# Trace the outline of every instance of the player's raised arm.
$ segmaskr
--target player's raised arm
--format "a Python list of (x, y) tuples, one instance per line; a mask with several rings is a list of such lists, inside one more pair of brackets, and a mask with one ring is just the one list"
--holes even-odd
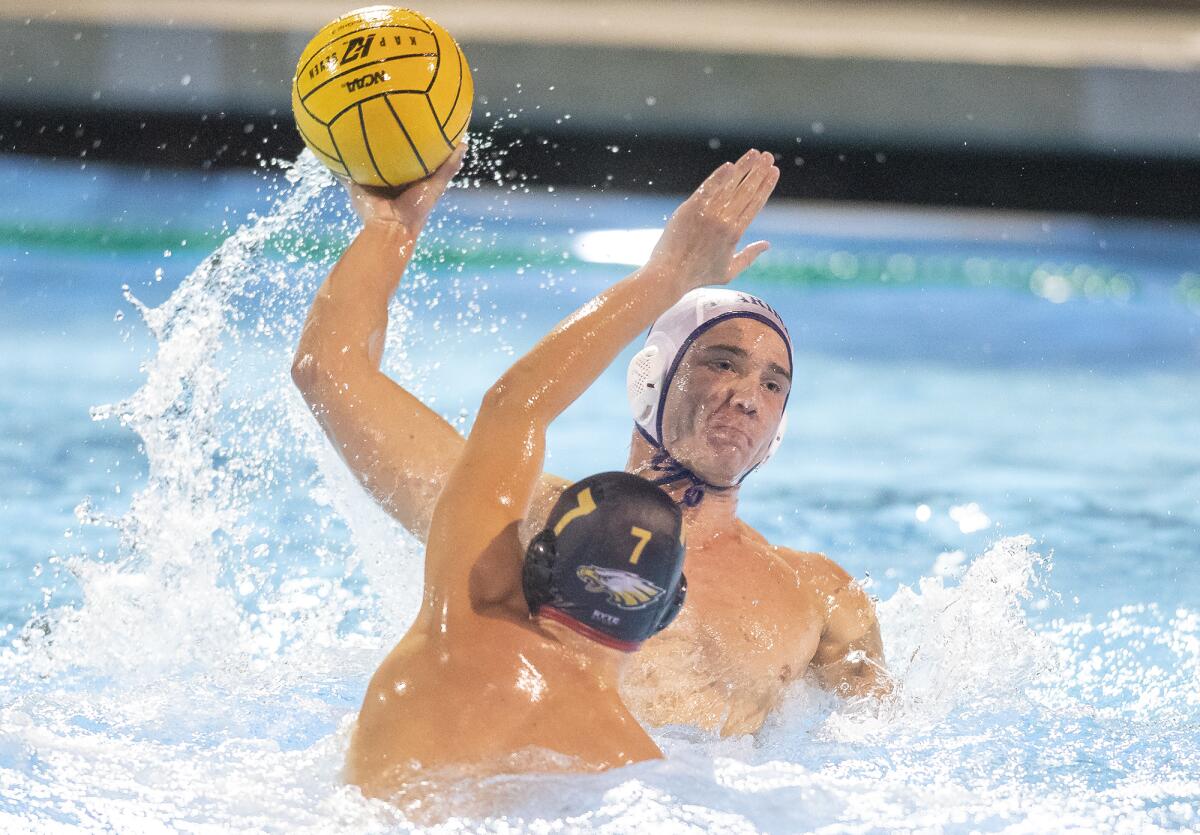
[(730, 281), (768, 247), (765, 241), (756, 242), (737, 253), (736, 246), (747, 226), (767, 200), (779, 176), (771, 155), (750, 151), (735, 164), (726, 163), (716, 170), (673, 215), (647, 264), (570, 315), (509, 369), (487, 392), (461, 459), (453, 468), (434, 514), (426, 558), (426, 610), (432, 614), (445, 613), (448, 601), (469, 589), (472, 606), (520, 599), (520, 570), (517, 525), (523, 518), (543, 463), (546, 426), (591, 385), (622, 348), (681, 296), (693, 287)]
[(294, 358), (292, 377), (322, 427), (355, 476), (384, 508), (419, 538), (425, 538), (434, 505), (448, 471), (463, 450), (464, 439), (447, 421), (379, 370), (388, 322), (388, 304), (411, 258), (417, 240), (434, 205), (461, 165), (465, 144), (431, 176), (397, 193), (349, 185), (351, 200), (364, 225), (319, 290), (312, 305)]

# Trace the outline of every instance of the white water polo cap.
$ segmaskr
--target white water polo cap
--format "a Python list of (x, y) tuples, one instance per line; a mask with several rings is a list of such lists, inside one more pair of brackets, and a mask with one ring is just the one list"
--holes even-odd
[[(793, 351), (790, 336), (779, 314), (764, 301), (748, 293), (725, 288), (700, 288), (689, 292), (659, 317), (650, 330), (644, 346), (632, 359), (627, 374), (627, 395), (634, 419), (643, 437), (656, 448), (663, 450), (662, 434), (663, 414), (667, 393), (686, 351), (699, 336), (719, 323), (732, 318), (747, 318), (759, 321), (778, 333), (787, 348), (789, 373), (793, 365)], [(738, 479), (738, 483), (775, 453), (786, 430), (787, 418), (785, 410), (774, 437), (765, 454)]]

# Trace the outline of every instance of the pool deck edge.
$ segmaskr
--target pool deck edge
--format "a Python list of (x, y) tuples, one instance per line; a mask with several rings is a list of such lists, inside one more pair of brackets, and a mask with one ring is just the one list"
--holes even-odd
[[(643, 135), (789, 135), (855, 142), (1200, 158), (1200, 13), (1180, 9), (974, 7), (933, 3), (729, 3), (538, 2), (522, 0), (467, 4), (430, 0), (420, 6), (459, 37), (475, 68), (478, 120), (515, 118), (531, 129)], [(52, 13), (30, 0), (9, 0), (0, 12), (0, 55), (7, 55), (7, 71), (0, 74), (0, 104), (85, 109), (143, 109), (152, 113), (286, 113), (294, 59), (314, 30), (347, 6), (310, 0), (247, 3), (122, 0), (57, 2)]]

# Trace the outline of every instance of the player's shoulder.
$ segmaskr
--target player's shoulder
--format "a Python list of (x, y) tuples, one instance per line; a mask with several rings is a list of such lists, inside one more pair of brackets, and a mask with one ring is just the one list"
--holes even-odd
[(782, 560), (794, 570), (803, 583), (827, 594), (834, 594), (840, 591), (857, 585), (853, 577), (835, 561), (824, 553), (801, 551), (775, 545), (775, 550)]
[(766, 537), (743, 521), (738, 519), (741, 536), (765, 547), (763, 551), (768, 551), (794, 571), (803, 584), (810, 587), (814, 585), (829, 591), (852, 584), (854, 579), (832, 559), (823, 553), (803, 551), (789, 548), (771, 543)]
[(809, 591), (826, 615), (825, 631), (832, 635), (850, 635), (855, 638), (863, 634), (875, 622), (874, 603), (864, 587), (848, 572), (827, 555), (820, 553), (778, 549), (787, 553), (782, 558), (794, 568), (798, 584)]

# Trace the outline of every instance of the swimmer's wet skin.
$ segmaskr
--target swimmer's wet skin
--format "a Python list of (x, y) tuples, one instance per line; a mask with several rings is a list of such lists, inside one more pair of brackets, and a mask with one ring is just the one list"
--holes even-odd
[[(408, 632), (370, 681), (348, 753), (346, 776), (370, 795), (390, 796), (417, 770), (494, 764), (497, 771), (511, 767), (513, 752), (536, 747), (567, 756), (575, 769), (598, 770), (662, 756), (622, 700), (617, 686), (626, 655), (671, 622), (684, 601), (682, 512), (658, 487), (627, 473), (603, 473), (565, 489), (525, 553), (519, 531), (541, 484), (546, 427), (593, 383), (623, 347), (687, 292), (702, 284), (729, 282), (768, 247), (764, 241), (734, 252), (745, 228), (768, 198), (779, 174), (770, 156), (753, 152), (716, 170), (670, 220), (663, 240), (690, 245), (690, 269), (677, 270), (659, 257), (583, 306), (556, 327), (490, 387), (469, 437), (447, 476), (428, 526), (423, 606)], [(432, 206), (461, 163), (460, 152), (430, 179), (389, 200), (350, 187), (365, 226), (318, 293), (293, 372), (311, 405), (352, 465), (363, 435), (343, 437), (347, 369), (311, 359), (306, 351), (326, 312), (345, 302), (341, 287), (364, 279), (359, 269), (385, 240), (402, 270)], [(338, 328), (338, 338), (377, 360), (378, 332)]]
[[(712, 315), (737, 310), (770, 311), (760, 299), (711, 309), (686, 300), (657, 320), (671, 325), (672, 346), (663, 352), (664, 385), (650, 441), (635, 426), (626, 470), (657, 481), (676, 464), (692, 475), (664, 485), (680, 503), (701, 482), (704, 498), (683, 511), (691, 600), (678, 621), (635, 656), (622, 683), (623, 694), (640, 720), (654, 724), (689, 724), (727, 734), (755, 732), (777, 704), (787, 683), (811, 671), (818, 682), (845, 695), (881, 693), (889, 688), (873, 604), (847, 573), (825, 556), (777, 548), (737, 517), (738, 484), (768, 453), (778, 439), (791, 384), (791, 351), (781, 322), (762, 317)], [(427, 541), (436, 500), (466, 442), (450, 424), (379, 370), (389, 305), (439, 187), (421, 184), (391, 200), (361, 188), (351, 190), (365, 226), (317, 296), (296, 355), (293, 377), (343, 459), (376, 500), (418, 538)], [(712, 247), (728, 245), (729, 228), (714, 232), (715, 216), (705, 213), (703, 187), (674, 213), (644, 270), (693, 277), (692, 286), (723, 283), (731, 276), (714, 273)], [(762, 200), (747, 203), (730, 223), (739, 237), (764, 203), (778, 175), (768, 155), (752, 152), (723, 170), (735, 177), (757, 178)], [(541, 527), (568, 482), (543, 473), (518, 534), (527, 543)], [(734, 259), (729, 269), (740, 272), (767, 245), (758, 242)], [(674, 327), (681, 308), (692, 318), (689, 326)]]

